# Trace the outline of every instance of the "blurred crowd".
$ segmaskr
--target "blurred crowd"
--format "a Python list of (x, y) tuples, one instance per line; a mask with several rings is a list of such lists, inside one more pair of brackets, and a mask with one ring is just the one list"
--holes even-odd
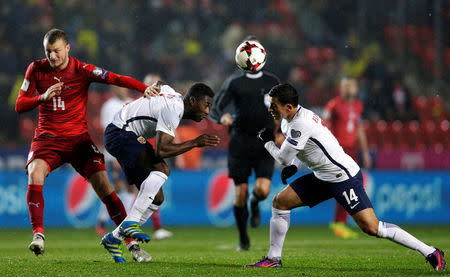
[[(356, 76), (360, 83), (359, 96), (365, 105), (365, 117), (369, 120), (404, 121), (421, 119), (414, 100), (424, 95), (428, 104), (437, 103), (431, 118), (438, 121), (445, 117), (445, 105), (449, 103), (449, 79), (442, 77), (450, 74), (450, 38), (447, 31), (450, 26), (450, 5), (448, 1), (442, 1), (442, 25), (441, 44), (443, 52), (442, 72), (435, 71), (436, 44), (433, 26), (433, 1), (410, 0), (399, 18), (397, 1), (267, 0), (147, 0), (138, 1), (116, 0), (8, 0), (0, 6), (0, 105), (2, 126), (9, 126), (0, 129), (0, 141), (3, 145), (28, 144), (30, 137), (20, 133), (33, 131), (37, 110), (19, 117), (14, 111), (14, 104), (27, 67), (31, 61), (45, 57), (42, 42), (43, 35), (50, 29), (56, 27), (66, 31), (71, 45), (71, 54), (82, 61), (95, 64), (117, 73), (132, 76), (141, 81), (148, 72), (156, 73), (182, 92), (191, 81), (203, 81), (218, 90), (226, 77), (237, 69), (234, 63), (234, 49), (246, 35), (253, 34), (259, 38), (268, 52), (268, 61), (265, 68), (281, 77), (283, 82), (290, 82), (301, 91), (301, 105), (319, 109), (337, 93), (339, 77)], [(101, 97), (92, 97), (95, 105), (101, 105), (110, 88), (95, 84), (91, 89)], [(437, 88), (435, 80), (441, 80)]]

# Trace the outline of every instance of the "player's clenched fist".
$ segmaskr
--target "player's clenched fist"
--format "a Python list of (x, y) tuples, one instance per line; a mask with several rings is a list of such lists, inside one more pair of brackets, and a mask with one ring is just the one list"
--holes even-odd
[(273, 131), (271, 131), (265, 128), (262, 128), (258, 133), (257, 137), (264, 143), (268, 142), (269, 141), (274, 141), (275, 137), (274, 136)]
[(160, 87), (154, 86), (148, 86), (144, 92), (144, 96), (147, 98), (153, 97), (154, 96), (158, 96), (160, 91)]
[(57, 83), (48, 88), (46, 92), (40, 96), (40, 101), (43, 102), (47, 101), (53, 98), (55, 95), (60, 93), (62, 89), (64, 83), (62, 82), (58, 82), (60, 83)]
[(216, 146), (220, 143), (220, 139), (219, 137), (215, 135), (204, 134), (202, 135), (201, 135), (195, 139), (197, 143), (197, 147), (212, 146)]

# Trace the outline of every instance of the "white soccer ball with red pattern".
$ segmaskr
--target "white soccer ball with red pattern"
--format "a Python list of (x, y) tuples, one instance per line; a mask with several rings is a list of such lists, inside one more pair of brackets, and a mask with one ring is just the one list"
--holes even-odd
[(238, 46), (236, 50), (235, 59), (236, 63), (240, 69), (249, 72), (256, 72), (262, 69), (266, 62), (266, 52), (264, 48), (258, 41), (251, 40), (249, 41), (245, 41)]

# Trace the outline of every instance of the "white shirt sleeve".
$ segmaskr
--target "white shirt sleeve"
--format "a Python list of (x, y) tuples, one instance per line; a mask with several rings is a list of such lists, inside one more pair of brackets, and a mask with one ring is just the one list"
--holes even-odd
[(281, 148), (278, 148), (273, 141), (269, 141), (264, 145), (267, 150), (273, 157), (276, 161), (285, 166), (289, 165), (293, 162), (296, 157), (298, 150), (288, 146), (286, 140), (285, 140), (281, 146)]

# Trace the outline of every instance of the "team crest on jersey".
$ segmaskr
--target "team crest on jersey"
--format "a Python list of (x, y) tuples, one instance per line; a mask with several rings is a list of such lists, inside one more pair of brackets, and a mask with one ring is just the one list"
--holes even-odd
[(301, 132), (293, 129), (291, 129), (291, 137), (293, 138), (297, 138), (301, 136)]
[(97, 67), (95, 67), (93, 71), (93, 74), (97, 76), (100, 76), (101, 75), (103, 70), (101, 68)]
[(137, 141), (142, 144), (145, 144), (146, 143), (146, 139), (142, 136), (141, 136), (137, 138)]
[(289, 137), (288, 136), (286, 140), (291, 144), (295, 146), (297, 146), (298, 142)]

